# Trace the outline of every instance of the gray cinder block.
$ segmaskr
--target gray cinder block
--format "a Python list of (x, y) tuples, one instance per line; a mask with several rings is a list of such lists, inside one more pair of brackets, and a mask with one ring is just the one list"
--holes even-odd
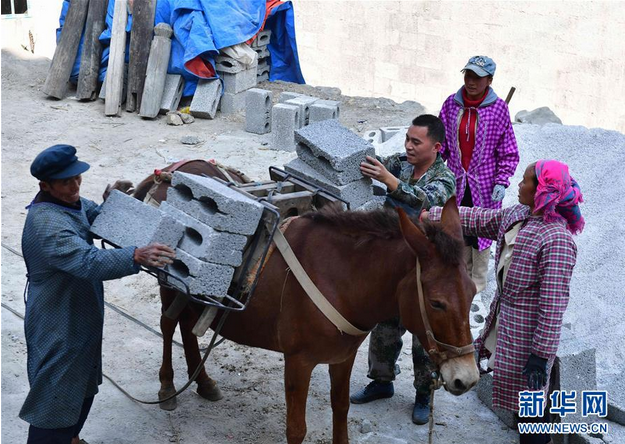
[(518, 421), (515, 413), (507, 410), (497, 408), (493, 409), (492, 402), (492, 389), (493, 379), (492, 372), (481, 376), (475, 388), (479, 399), (491, 410), (497, 415), (502, 422), (512, 429), (516, 429)]
[(319, 101), (310, 105), (309, 116), (309, 123), (312, 123), (324, 120), (334, 119), (338, 119), (339, 115), (339, 108), (335, 106), (328, 105), (321, 103)]
[(261, 75), (265, 73), (269, 73), (270, 69), (270, 66), (269, 59), (263, 59), (258, 61), (257, 70), (257, 75)]
[(253, 88), (245, 92), (246, 107), (246, 122), (245, 131), (258, 134), (265, 134), (271, 132), (271, 119), (272, 97), (271, 91), (255, 88)]
[(283, 166), (286, 171), (304, 179), (325, 190), (342, 198), (350, 203), (350, 208), (357, 208), (373, 198), (373, 192), (370, 178), (362, 178), (344, 185), (337, 185), (331, 182), (324, 176), (316, 171), (311, 167), (300, 159), (295, 159)]
[(373, 145), (381, 144), (382, 142), (382, 134), (380, 130), (370, 130), (372, 131), (367, 131), (362, 137), (364, 140)]
[(283, 91), (285, 92), (280, 93), (279, 99), (279, 103), (284, 103), (292, 99), (303, 96), (308, 97), (303, 94), (294, 92), (287, 91)]
[(271, 35), (271, 31), (269, 30), (265, 30), (260, 32), (252, 42), (250, 46), (253, 48), (255, 48), (269, 45)]
[(184, 84), (184, 79), (181, 75), (175, 74), (167, 74), (160, 107), (160, 113), (165, 114), (171, 111), (176, 111), (183, 94)]
[(397, 126), (393, 127), (382, 127), (380, 128), (381, 136), (381, 142), (383, 143), (389, 140), (395, 135), (400, 132), (405, 133), (409, 127), (403, 126)]
[(236, 267), (242, 264), (242, 254), (247, 242), (247, 237), (240, 235), (217, 231), (164, 201), (160, 206), (160, 210), (180, 222), (184, 227), (184, 234), (178, 245), (178, 248), (201, 260)]
[(220, 109), (223, 115), (227, 115), (237, 113), (245, 108), (246, 102), (246, 91), (236, 94), (224, 93), (221, 98), (220, 105)]
[(310, 106), (318, 101), (319, 99), (315, 97), (305, 96), (300, 96), (289, 100), (284, 103), (291, 105), (300, 107), (300, 121), (299, 128), (303, 127), (309, 124)]
[(153, 243), (161, 243), (175, 249), (184, 233), (184, 226), (172, 217), (160, 211), (159, 209), (146, 204), (117, 190), (113, 190), (103, 205), (101, 212), (97, 217), (91, 227), (91, 232), (102, 238), (107, 240), (120, 247), (134, 246), (143, 247)]
[(203, 223), (217, 230), (238, 234), (250, 235), (255, 233), (263, 211), (263, 205), (212, 178), (193, 175), (180, 172), (175, 172), (172, 179), (172, 184), (167, 193), (167, 203), (188, 214)]
[(257, 76), (257, 83), (262, 83), (260, 82), (268, 81), (269, 79), (269, 75), (266, 71), (266, 73)]
[(247, 67), (237, 60), (227, 56), (220, 55), (215, 58), (215, 70), (221, 73), (230, 73), (232, 74), (240, 72), (249, 67)]
[(197, 87), (190, 106), (190, 112), (193, 116), (201, 118), (213, 119), (217, 111), (218, 104), (222, 94), (222, 82), (218, 79), (211, 79), (209, 80), (199, 80)]
[(272, 121), (271, 125), (272, 129), (272, 149), (287, 151), (291, 152), (295, 151), (295, 144), (294, 137), (295, 131), (299, 124), (299, 107), (286, 104), (276, 104), (272, 109)]
[(359, 165), (366, 160), (366, 156), (375, 156), (375, 151), (373, 146), (343, 126), (336, 120), (324, 120), (310, 125), (296, 131), (295, 135), (298, 156), (304, 161), (331, 180), (342, 185), (362, 178)]
[[(189, 288), (189, 293), (197, 295), (222, 296), (226, 294), (232, 279), (234, 271), (233, 267), (201, 261), (180, 249), (176, 249), (176, 258), (173, 264), (168, 265), (166, 270), (183, 281)], [(168, 283), (183, 291), (185, 290), (184, 286), (176, 279), (168, 279)]]
[(222, 73), (221, 77), (223, 80), (223, 91), (231, 94), (237, 94), (255, 86), (257, 82), (257, 66), (256, 65), (236, 73)]
[(257, 52), (259, 61), (261, 59), (263, 59), (271, 56), (267, 46), (259, 46), (259, 47), (252, 48)]
[(373, 198), (362, 205), (356, 208), (357, 211), (370, 211), (378, 209), (383, 208), (386, 200), (386, 196), (379, 196), (375, 195)]

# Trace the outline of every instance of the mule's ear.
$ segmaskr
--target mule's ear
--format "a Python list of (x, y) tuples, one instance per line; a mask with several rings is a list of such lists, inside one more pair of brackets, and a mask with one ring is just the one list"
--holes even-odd
[(463, 237), (462, 226), (461, 226), (459, 213), (456, 201), (456, 196), (454, 195), (448, 199), (443, 208), (441, 216), (441, 224), (445, 232), (457, 238), (462, 239)]
[(397, 207), (397, 210), (399, 217), (400, 228), (403, 235), (408, 244), (418, 257), (423, 258), (427, 257), (428, 255), (429, 240), (417, 226), (412, 222), (403, 209)]

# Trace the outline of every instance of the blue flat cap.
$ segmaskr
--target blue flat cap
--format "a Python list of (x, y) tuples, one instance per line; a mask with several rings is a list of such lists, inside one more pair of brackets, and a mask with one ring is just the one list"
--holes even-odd
[(82, 174), (90, 168), (89, 164), (78, 160), (76, 153), (76, 148), (70, 145), (59, 144), (50, 147), (41, 152), (33, 161), (30, 168), (31, 174), (36, 178), (43, 181), (70, 178)]
[(488, 75), (493, 76), (495, 72), (496, 68), (496, 63), (490, 58), (486, 56), (475, 56), (471, 57), (466, 65), (461, 71), (470, 70), (476, 73), (480, 77), (484, 77)]

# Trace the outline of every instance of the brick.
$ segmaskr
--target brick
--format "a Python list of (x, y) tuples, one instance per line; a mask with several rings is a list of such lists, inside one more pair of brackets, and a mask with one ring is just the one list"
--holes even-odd
[(280, 94), (279, 99), (279, 103), (284, 103), (291, 99), (303, 96), (305, 96), (304, 94), (293, 92), (287, 91), (285, 91)]
[(345, 185), (335, 185), (326, 178), (300, 159), (295, 159), (283, 166), (286, 171), (304, 179), (325, 190), (340, 197), (350, 203), (350, 208), (357, 208), (373, 198), (373, 193), (370, 178), (364, 178), (351, 182)]
[(367, 131), (362, 137), (364, 140), (373, 145), (380, 144), (382, 143), (382, 134), (380, 130), (370, 130), (372, 131)]
[(246, 111), (246, 122), (245, 131), (258, 134), (265, 134), (271, 132), (271, 119), (272, 97), (271, 91), (255, 88), (251, 88), (246, 93), (246, 103), (245, 107)]
[(379, 209), (383, 208), (386, 201), (386, 196), (379, 196), (375, 195), (372, 199), (368, 201), (356, 208), (357, 211), (370, 211)]
[(265, 46), (269, 44), (271, 36), (271, 31), (269, 30), (265, 30), (260, 32), (259, 32), (255, 39), (251, 42), (251, 47), (254, 48)]
[(366, 156), (375, 156), (375, 151), (373, 146), (348, 129), (344, 127), (336, 120), (324, 120), (310, 125), (296, 131), (295, 135), (298, 156), (304, 161), (331, 180), (342, 185), (355, 180), (361, 179), (360, 164), (366, 160)]
[(338, 119), (339, 115), (339, 111), (338, 107), (334, 107), (329, 105), (323, 104), (318, 102), (314, 103), (310, 106), (309, 115), (309, 123), (312, 123), (324, 120), (334, 119)]
[(259, 75), (257, 77), (257, 84), (260, 83), (264, 82), (269, 80), (269, 74), (267, 73), (263, 73), (265, 74)]
[[(176, 249), (176, 258), (173, 264), (167, 265), (166, 270), (183, 281), (189, 288), (190, 293), (195, 295), (222, 296), (226, 294), (233, 277), (234, 271), (233, 267), (201, 261), (180, 249)], [(184, 286), (177, 280), (168, 278), (168, 283), (184, 292)]]
[(389, 140), (398, 133), (400, 133), (405, 134), (405, 133), (408, 129), (408, 127), (404, 126), (397, 126), (393, 127), (382, 127), (380, 128), (381, 136), (381, 142), (383, 143)]
[(246, 99), (246, 91), (236, 94), (224, 93), (221, 98), (220, 105), (219, 104), (221, 113), (225, 115), (234, 114), (239, 112), (245, 109)]
[(182, 97), (184, 86), (184, 80), (182, 76), (177, 74), (167, 74), (160, 107), (160, 113), (165, 114), (168, 112), (177, 110), (180, 101)]
[(214, 79), (204, 80), (200, 79), (193, 97), (190, 107), (190, 113), (194, 116), (200, 118), (212, 119), (215, 117), (222, 93), (222, 85), (220, 79)]
[(234, 74), (226, 73), (222, 73), (221, 77), (223, 81), (223, 91), (232, 94), (237, 94), (255, 86), (257, 82), (257, 67), (255, 64), (254, 66)]
[(272, 149), (291, 152), (295, 151), (295, 141), (294, 137), (295, 131), (299, 124), (299, 108), (288, 104), (276, 104), (272, 109), (272, 119), (271, 123), (272, 131)]
[(203, 223), (217, 230), (237, 234), (250, 235), (255, 233), (263, 211), (263, 205), (212, 178), (193, 175), (180, 172), (175, 172), (172, 179), (172, 184), (167, 193), (167, 202), (171, 205), (193, 217)]
[(247, 242), (247, 236), (217, 231), (209, 226), (201, 222), (169, 204), (165, 201), (160, 205), (160, 210), (180, 222), (184, 227), (184, 234), (178, 245), (178, 248), (195, 257), (204, 261), (237, 267), (242, 263), (242, 254)]
[(299, 96), (284, 102), (289, 105), (298, 106), (300, 110), (299, 115), (300, 115), (299, 120), (299, 128), (303, 127), (309, 124), (310, 106), (314, 103), (318, 101), (319, 99), (315, 97), (305, 96)]
[(263, 60), (259, 60), (257, 67), (257, 75), (269, 74), (270, 72), (270, 64), (268, 59), (261, 59)]
[(134, 246), (143, 247), (153, 243), (162, 243), (174, 249), (184, 234), (184, 226), (172, 217), (155, 208), (117, 190), (113, 190), (103, 205), (101, 212), (95, 220), (91, 227), (91, 231), (98, 236), (111, 242), (120, 247)]
[(251, 66), (247, 66), (235, 59), (224, 55), (218, 55), (215, 60), (215, 70), (221, 73), (228, 73), (232, 74), (237, 73), (257, 65), (256, 62)]
[(257, 52), (259, 61), (261, 59), (263, 59), (271, 56), (267, 46), (259, 46), (259, 47), (252, 48)]

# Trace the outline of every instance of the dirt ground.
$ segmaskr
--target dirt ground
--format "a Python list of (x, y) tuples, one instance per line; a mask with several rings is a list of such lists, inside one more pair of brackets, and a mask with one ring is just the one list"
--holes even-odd
[[(69, 97), (60, 101), (47, 99), (41, 91), (50, 60), (37, 58), (22, 50), (2, 51), (2, 244), (18, 251), (27, 205), (37, 192), (37, 181), (28, 174), (31, 161), (43, 148), (59, 142), (77, 145), (80, 158), (93, 166), (83, 177), (82, 196), (99, 201), (106, 184), (122, 177), (138, 182), (157, 168), (182, 158), (213, 158), (242, 170), (254, 179), (268, 179), (268, 166), (281, 166), (296, 155), (269, 149), (270, 136), (245, 133), (243, 114), (200, 121), (179, 127), (168, 126), (162, 116), (152, 122), (124, 112), (120, 118), (104, 117), (102, 101), (83, 103)], [(282, 358), (279, 354), (226, 342), (217, 348), (206, 364), (210, 375), (218, 381), (226, 398), (213, 404), (189, 390), (178, 397), (178, 409), (172, 412), (133, 403), (105, 379), (82, 435), (90, 444), (161, 443), (284, 443), (285, 415)], [(160, 338), (115, 312), (107, 310), (104, 343), (104, 372), (140, 399), (155, 399), (159, 386), (158, 375), (161, 353)], [(414, 426), (410, 419), (413, 397), (410, 347), (404, 347), (399, 363), (403, 371), (396, 383), (396, 394), (392, 399), (351, 407), (349, 418), (351, 443), (427, 443), (427, 426)], [(474, 391), (457, 398), (439, 390), (435, 404), (435, 443), (464, 443), (509, 444), (517, 441), (516, 434), (507, 428), (478, 399)], [(2, 308), (2, 442), (9, 443), (25, 442), (28, 425), (17, 417), (27, 391), (26, 350), (21, 319)], [(300, 91), (324, 98), (339, 98), (342, 102), (341, 122), (359, 133), (382, 126), (405, 125), (423, 109), (414, 101), (399, 105), (386, 99), (342, 97), (337, 89), (278, 83), (265, 83), (259, 86), (276, 91)], [(160, 309), (156, 280), (143, 274), (106, 283), (105, 299), (158, 331)], [(306, 443), (331, 443), (331, 413), (329, 397), (329, 380), (325, 366), (319, 366), (313, 374), (307, 409), (308, 432)], [(20, 257), (2, 247), (2, 302), (23, 314), (23, 297), (25, 268)], [(352, 392), (367, 383), (367, 341), (358, 354), (351, 382)], [(186, 382), (186, 368), (181, 348), (174, 347), (174, 364), (178, 388)], [(192, 134), (204, 141), (197, 145), (182, 145), (180, 138)]]

